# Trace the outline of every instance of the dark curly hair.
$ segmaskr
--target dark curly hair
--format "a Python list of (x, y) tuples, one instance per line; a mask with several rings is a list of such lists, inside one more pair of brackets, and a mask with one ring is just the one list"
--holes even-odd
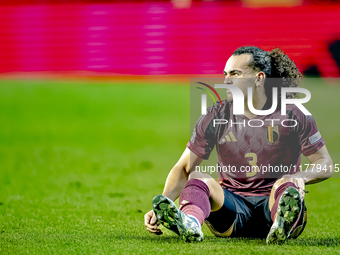
[[(279, 102), (281, 98), (281, 87), (299, 87), (302, 79), (302, 75), (298, 69), (293, 61), (279, 48), (275, 48), (269, 52), (270, 51), (265, 51), (255, 46), (244, 46), (246, 47), (241, 47), (234, 51), (232, 55), (250, 54), (253, 58), (249, 65), (255, 70), (259, 70), (265, 73), (266, 77), (271, 78), (278, 78), (276, 79), (266, 79), (265, 86), (265, 93), (270, 100), (272, 97), (272, 88), (277, 86), (278, 91)], [(287, 93), (287, 98), (293, 98), (297, 97), (297, 93)]]

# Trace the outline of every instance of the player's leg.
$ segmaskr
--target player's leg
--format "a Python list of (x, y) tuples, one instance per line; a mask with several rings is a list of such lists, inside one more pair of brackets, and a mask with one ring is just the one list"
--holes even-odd
[(207, 173), (194, 172), (190, 174), (189, 179), (181, 193), (179, 201), (180, 205), (180, 209), (178, 209), (174, 203), (167, 197), (160, 195), (156, 196), (153, 201), (153, 209), (159, 221), (166, 227), (179, 235), (186, 241), (202, 241), (203, 235), (201, 231), (201, 227), (205, 218), (209, 216), (211, 210), (216, 211), (222, 207), (224, 200), (224, 193), (222, 187), (217, 183), (218, 182)]
[(224, 202), (222, 207), (218, 210), (210, 213), (209, 217), (205, 219), (205, 223), (213, 234), (218, 237), (243, 237), (247, 231), (248, 223), (251, 218), (252, 214), (252, 208), (249, 208), (250, 203), (247, 203), (245, 198), (236, 194), (232, 192), (227, 189), (223, 189), (224, 195)]
[[(199, 195), (203, 196), (203, 200), (207, 200), (207, 196), (208, 196), (210, 207), (210, 211), (215, 211), (219, 210), (222, 206), (224, 202), (224, 194), (223, 189), (219, 183), (210, 175), (206, 173), (198, 172), (194, 171), (189, 175), (189, 179), (184, 188), (181, 194), (180, 199), (180, 204), (181, 208), (189, 206), (186, 201), (187, 195), (189, 200), (195, 199), (191, 197), (193, 193), (197, 192), (202, 193)], [(204, 194), (199, 191), (204, 190)]]
[(303, 204), (297, 187), (291, 180), (283, 178), (278, 180), (273, 186), (270, 197), (269, 204), (269, 208), (271, 212), (271, 217), (273, 221), (273, 224), (271, 228), (267, 237), (267, 244), (276, 243), (282, 243), (286, 241), (296, 227), (299, 221), (303, 215)]

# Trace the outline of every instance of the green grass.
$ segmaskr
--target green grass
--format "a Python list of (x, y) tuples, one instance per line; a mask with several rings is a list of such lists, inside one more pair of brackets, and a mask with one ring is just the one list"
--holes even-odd
[[(80, 82), (22, 81), (2, 81), (0, 87), (0, 253), (73, 254), (77, 253), (104, 254), (176, 254), (180, 253), (199, 254), (264, 254), (309, 253), (324, 254), (340, 252), (340, 209), (339, 179), (333, 179), (308, 187), (307, 206), (309, 211), (307, 228), (300, 237), (281, 246), (267, 246), (264, 240), (252, 239), (225, 239), (215, 238), (204, 225), (205, 241), (196, 245), (184, 243), (174, 234), (163, 229), (164, 235), (156, 236), (150, 234), (144, 229), (143, 218), (145, 213), (150, 210), (152, 198), (161, 192), (168, 172), (181, 155), (190, 136), (189, 86), (169, 86), (142, 84), (99, 84)], [(310, 83), (307, 87), (312, 93), (312, 100), (306, 105), (317, 121), (318, 126), (325, 139), (334, 163), (340, 163), (340, 134), (338, 126), (340, 122), (336, 114), (340, 105), (338, 98), (340, 86), (326, 86), (320, 81)]]

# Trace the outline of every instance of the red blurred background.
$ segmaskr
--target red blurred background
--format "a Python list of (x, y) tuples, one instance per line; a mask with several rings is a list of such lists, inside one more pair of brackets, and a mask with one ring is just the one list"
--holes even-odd
[(75, 73), (90, 72), (94, 75), (132, 75), (221, 74), (227, 59), (236, 48), (246, 45), (255, 45), (267, 50), (277, 46), (283, 49), (297, 64), (305, 74), (318, 75), (325, 77), (340, 77), (340, 47), (340, 4), (336, 1), (319, 2), (298, 1), (299, 4), (288, 4), (281, 6), (256, 5), (251, 1), (145, 1), (124, 2), (116, 1), (65, 1), (61, 0), (45, 1), (15, 0), (0, 7), (0, 71), (1, 75), (21, 72), (40, 73), (61, 73), (66, 72)]

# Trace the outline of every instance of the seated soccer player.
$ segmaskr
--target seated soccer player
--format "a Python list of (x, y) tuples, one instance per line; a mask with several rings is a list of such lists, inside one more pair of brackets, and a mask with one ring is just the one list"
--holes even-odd
[[(251, 112), (248, 105), (247, 90), (250, 86), (253, 92), (251, 100), (255, 109), (267, 110), (271, 108), (273, 100), (273, 87), (280, 91), (282, 87), (298, 87), (302, 76), (295, 65), (284, 52), (277, 48), (269, 52), (253, 46), (238, 48), (227, 61), (224, 71), (226, 84), (238, 87), (244, 94), (244, 115), (233, 115), (233, 95), (227, 89), (227, 99), (208, 108), (206, 114), (201, 116), (182, 156), (169, 173), (162, 196), (158, 194), (153, 200), (153, 210), (145, 214), (145, 225), (148, 231), (155, 234), (163, 234), (158, 227), (160, 223), (177, 234), (185, 241), (203, 241), (201, 227), (204, 221), (213, 234), (220, 237), (243, 237), (266, 238), (267, 243), (283, 243), (289, 238), (295, 238), (300, 235), (306, 225), (307, 211), (304, 201), (305, 185), (322, 181), (332, 176), (333, 164), (322, 137), (312, 116), (306, 114), (294, 104), (286, 105), (286, 115), (281, 114), (280, 104), (271, 114), (258, 116)], [(238, 171), (219, 171), (218, 182), (208, 174), (195, 170), (204, 159), (208, 159), (215, 145), (218, 158), (218, 166), (222, 169), (232, 166)], [(324, 171), (316, 171), (310, 168), (299, 172), (301, 154)], [(262, 121), (263, 125), (242, 125), (252, 119)], [(227, 125), (213, 125), (215, 119), (229, 120)], [(243, 166), (254, 166), (257, 170), (251, 172), (241, 171)], [(180, 209), (173, 203), (179, 197)], [(269, 171), (257, 171), (261, 165)], [(277, 96), (279, 103), (282, 95), (278, 93)], [(272, 78), (276, 78), (276, 82), (268, 82)], [(282, 171), (290, 166), (289, 171)]]

